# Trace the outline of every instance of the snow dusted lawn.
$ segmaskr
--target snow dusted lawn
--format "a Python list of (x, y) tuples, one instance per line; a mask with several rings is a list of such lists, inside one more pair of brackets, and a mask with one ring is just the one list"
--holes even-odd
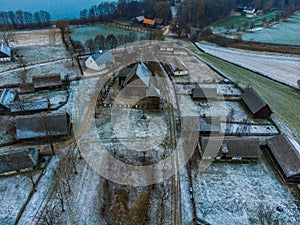
[(267, 28), (262, 29), (255, 32), (251, 32), (249, 33), (243, 34), (242, 39), (248, 41), (254, 41), (265, 42), (281, 44), (300, 45), (299, 33), (300, 31), (300, 13), (297, 13), (285, 21)]
[(64, 58), (69, 56), (69, 54), (65, 49), (63, 45), (58, 45), (60, 46), (38, 46), (22, 48), (15, 49), (15, 53), (19, 55), (19, 56), (23, 55), (23, 58), (25, 62), (35, 62), (51, 60), (56, 59)]
[(19, 56), (23, 56), (23, 62), (28, 66), (34, 64), (61, 59), (69, 57), (69, 54), (62, 45), (60, 46), (37, 46), (13, 49), (13, 53), (15, 58), (15, 61), (10, 62), (0, 63), (0, 71), (4, 71), (18, 67), (22, 67), (23, 63), (21, 61), (21, 57)]
[[(238, 163), (213, 163), (206, 171), (196, 175), (196, 171), (192, 171), (194, 195), (197, 213), (198, 217), (206, 220), (211, 224), (225, 225), (232, 224), (259, 224), (258, 218), (260, 206), (265, 208), (264, 218), (268, 217), (267, 211), (271, 213), (273, 219), (276, 218), (279, 220), (279, 224), (299, 224), (300, 213), (299, 208), (299, 202), (292, 193), (291, 189), (281, 183), (278, 177), (270, 167), (264, 158), (257, 163), (242, 164)], [(283, 211), (281, 213), (275, 208), (282, 207)]]
[(23, 73), (25, 73), (26, 81), (27, 82), (32, 82), (32, 76), (37, 75), (60, 73), (62, 78), (63, 79), (67, 74), (71, 77), (81, 76), (78, 68), (75, 64), (74, 68), (72, 65), (71, 59), (63, 59), (65, 60), (61, 60), (52, 62), (48, 62), (30, 66), (26, 66), (26, 71), (22, 68), (15, 69), (5, 72), (0, 73), (1, 85), (21, 83), (22, 72)]
[[(33, 172), (29, 172), (29, 173), (7, 177), (0, 177), (0, 193), (1, 191), (0, 200), (0, 224), (14, 224), (18, 215), (18, 214), (25, 203), (29, 195), (32, 190), (32, 184), (28, 175)], [(35, 172), (34, 179), (35, 181), (40, 172)]]
[(10, 44), (11, 47), (26, 47), (33, 46), (58, 45), (62, 45), (61, 34), (59, 30), (60, 29), (42, 29), (40, 30), (19, 31), (13, 33), (13, 40)]
[(201, 43), (197, 43), (197, 46), (204, 50), (206, 53), (210, 54), (227, 61), (238, 65), (251, 70), (255, 72), (258, 72), (266, 76), (284, 83), (291, 86), (298, 87), (297, 80), (300, 79), (300, 57), (285, 56), (249, 51), (238, 50), (213, 46)]

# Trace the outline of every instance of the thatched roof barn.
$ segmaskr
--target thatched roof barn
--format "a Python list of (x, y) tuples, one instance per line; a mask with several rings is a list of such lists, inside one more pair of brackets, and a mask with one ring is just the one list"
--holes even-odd
[(67, 113), (56, 113), (48, 114), (40, 113), (42, 114), (37, 114), (25, 116), (20, 116), (16, 117), (16, 136), (17, 140), (36, 139), (59, 138), (57, 137), (66, 138), (69, 136), (69, 117)]
[(204, 157), (209, 158), (229, 160), (254, 160), (258, 159), (260, 149), (259, 144), (259, 139), (255, 137), (241, 137), (231, 136), (219, 137), (213, 136), (215, 137), (201, 137), (201, 148), (200, 152)]
[(37, 149), (27, 148), (23, 148), (21, 149), (9, 150), (2, 152), (0, 152), (0, 173), (12, 172), (13, 171), (19, 171), (23, 169), (33, 168), (37, 166), (39, 162), (39, 152)]
[(242, 100), (253, 116), (255, 118), (269, 118), (272, 112), (270, 108), (262, 97), (252, 88), (249, 88), (245, 90), (245, 91), (242, 95)]
[(284, 134), (280, 134), (268, 140), (267, 141), (267, 149), (275, 165), (284, 181), (290, 183), (300, 183), (300, 146), (296, 141), (291, 139)]

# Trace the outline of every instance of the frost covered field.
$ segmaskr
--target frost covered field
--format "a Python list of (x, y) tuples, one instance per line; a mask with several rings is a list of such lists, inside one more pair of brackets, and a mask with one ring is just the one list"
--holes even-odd
[(246, 164), (238, 163), (214, 163), (205, 171), (196, 175), (196, 171), (192, 171), (194, 196), (196, 206), (197, 216), (212, 224), (224, 225), (233, 224), (260, 224), (259, 219), (264, 219), (265, 221), (269, 219), (274, 222), (278, 220), (279, 224), (299, 224), (300, 213), (299, 208), (299, 200), (295, 200), (296, 196), (290, 188), (282, 184), (277, 175), (270, 167), (264, 158), (258, 162)]
[(197, 43), (197, 46), (203, 50), (207, 53), (232, 63), (236, 64), (240, 66), (262, 74), (273, 79), (284, 83), (297, 88), (297, 80), (300, 79), (300, 57), (292, 56), (287, 56), (271, 54), (257, 52), (247, 51), (238, 50), (213, 46), (202, 43)]
[(254, 41), (265, 42), (281, 44), (300, 45), (299, 33), (300, 31), (300, 13), (297, 13), (285, 21), (275, 25), (268, 28), (262, 29), (255, 32), (254, 32), (243, 34), (242, 39), (248, 41)]

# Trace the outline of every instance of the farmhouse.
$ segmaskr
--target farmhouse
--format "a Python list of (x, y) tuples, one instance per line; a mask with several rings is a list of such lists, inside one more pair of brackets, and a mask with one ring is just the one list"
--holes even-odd
[(94, 70), (99, 71), (104, 69), (109, 65), (114, 63), (115, 61), (115, 59), (111, 52), (108, 50), (100, 50), (99, 52), (95, 53), (88, 57), (88, 58), (85, 62), (86, 67)]
[(292, 140), (284, 134), (280, 134), (268, 140), (267, 141), (267, 150), (277, 169), (279, 173), (285, 182), (292, 183), (300, 183), (300, 147), (298, 143), (294, 140)]
[(39, 161), (39, 152), (37, 149), (27, 148), (21, 148), (23, 149), (18, 149), (3, 151), (5, 152), (0, 152), (0, 173), (4, 173), (8, 172), (19, 171), (23, 169), (27, 169), (31, 168), (32, 169), (36, 167), (38, 165)]
[(217, 97), (217, 88), (214, 87), (210, 88), (202, 88), (198, 87), (200, 88), (193, 88), (192, 91), (192, 99), (206, 100), (207, 99), (216, 99)]
[(46, 114), (40, 113), (42, 114), (37, 114), (25, 116), (16, 116), (16, 136), (17, 140), (39, 139), (58, 138), (68, 138), (69, 134), (69, 117), (67, 113), (58, 113)]
[(200, 153), (204, 158), (208, 158), (218, 160), (254, 160), (258, 159), (258, 154), (260, 150), (259, 143), (259, 139), (255, 137), (245, 137), (227, 136), (223, 138), (221, 137), (201, 137), (201, 146)]
[(11, 48), (3, 42), (2, 42), (0, 46), (0, 61), (11, 61)]
[(122, 89), (123, 87), (123, 93), (124, 97), (130, 97), (128, 98), (135, 97), (146, 97), (146, 91), (148, 88), (150, 84), (150, 79), (152, 75), (151, 71), (148, 68), (144, 63), (138, 63), (131, 68), (131, 70), (126, 70), (129, 72), (126, 77), (121, 87)]
[(62, 82), (60, 74), (51, 74), (47, 75), (33, 76), (32, 80), (33, 84), (33, 88), (36, 89), (49, 89), (53, 88), (60, 87), (62, 86)]
[(254, 118), (269, 118), (272, 112), (270, 108), (266, 103), (262, 97), (252, 88), (247, 88), (243, 94), (242, 95), (242, 101), (250, 111)]
[(16, 96), (16, 93), (12, 91), (7, 89), (3, 89), (0, 95), (0, 106), (3, 108), (9, 108), (11, 103), (15, 100)]

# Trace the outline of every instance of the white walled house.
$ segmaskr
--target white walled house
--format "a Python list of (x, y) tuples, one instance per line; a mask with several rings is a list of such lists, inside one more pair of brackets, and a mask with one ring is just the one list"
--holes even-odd
[(107, 66), (108, 65), (114, 63), (115, 61), (114, 57), (109, 50), (103, 50), (105, 51), (100, 51), (89, 56), (85, 63), (86, 67), (90, 69), (92, 69), (98, 71), (105, 69)]

